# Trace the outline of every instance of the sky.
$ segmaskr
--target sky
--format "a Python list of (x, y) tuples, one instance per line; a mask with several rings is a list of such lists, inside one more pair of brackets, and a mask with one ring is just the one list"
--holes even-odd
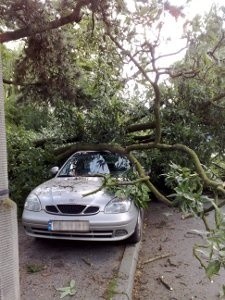
[[(191, 0), (187, 5), (185, 0), (169, 0), (170, 4), (178, 6), (183, 6), (185, 7), (183, 11), (185, 15), (185, 18), (179, 18), (176, 22), (174, 18), (168, 16), (165, 20), (165, 24), (164, 31), (165, 37), (167, 36), (171, 38), (171, 41), (166, 44), (166, 46), (162, 47), (162, 55), (166, 48), (166, 53), (170, 53), (175, 52), (185, 46), (185, 41), (180, 38), (182, 34), (183, 30), (183, 24), (187, 19), (191, 20), (196, 14), (203, 15), (209, 11), (213, 4), (217, 4), (220, 6), (225, 6), (225, 0)], [(182, 52), (177, 55), (171, 57), (169, 64), (171, 64), (171, 60), (174, 61), (178, 60), (182, 58), (185, 52)], [(160, 64), (164, 65), (168, 63), (168, 58), (167, 61), (161, 61)]]
[[(186, 5), (187, 0), (169, 0), (169, 3), (173, 5), (179, 6), (183, 6), (185, 7), (183, 11), (184, 11), (185, 17), (184, 19), (192, 19), (195, 15), (200, 14), (198, 15), (203, 15), (208, 12), (209, 12), (213, 4), (217, 4), (219, 6), (225, 5), (225, 1), (223, 0), (190, 0)], [(179, 18), (177, 22), (170, 22), (170, 24), (167, 24), (168, 30), (168, 32), (172, 33), (173, 31), (177, 31), (179, 27), (179, 23), (181, 24), (183, 20), (181, 19), (183, 18)], [(171, 23), (171, 27), (170, 29), (170, 25)]]
[[(164, 25), (161, 33), (163, 34), (164, 40), (160, 45), (157, 50), (157, 55), (167, 54), (176, 52), (186, 46), (186, 40), (181, 38), (183, 31), (183, 25), (187, 20), (191, 20), (194, 16), (199, 15), (203, 15), (210, 11), (213, 4), (217, 4), (219, 6), (225, 6), (225, 0), (189, 0), (191, 1), (183, 0), (167, 0), (172, 5), (181, 6), (185, 7), (183, 11), (186, 17), (184, 18), (179, 17), (176, 21), (175, 18), (168, 14), (166, 14), (164, 20), (163, 18)], [(185, 54), (185, 50), (176, 55), (171, 56), (163, 58), (157, 61), (157, 67), (168, 67), (176, 61), (181, 60)], [(124, 68), (124, 72), (128, 77), (131, 72), (130, 66), (128, 65)], [(128, 1), (128, 6), (133, 5), (130, 0), (126, 0)], [(162, 76), (160, 80), (163, 80), (167, 78), (167, 76)]]
[[(189, 8), (187, 10), (188, 14), (191, 18), (192, 17), (197, 14), (201, 14), (206, 12), (209, 11), (210, 7), (215, 3), (219, 5), (225, 5), (225, 1), (223, 0), (193, 0), (188, 4)], [(169, 2), (172, 4), (179, 6), (180, 6), (184, 5), (186, 1), (182, 0), (170, 0)]]

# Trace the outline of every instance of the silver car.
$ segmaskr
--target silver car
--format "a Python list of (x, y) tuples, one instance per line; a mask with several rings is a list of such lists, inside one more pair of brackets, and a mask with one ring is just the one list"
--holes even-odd
[(47, 181), (35, 188), (28, 196), (25, 202), (22, 220), (26, 233), (31, 236), (39, 238), (48, 238), (74, 240), (117, 241), (126, 239), (134, 243), (140, 241), (142, 233), (142, 210), (137, 207), (132, 199), (119, 198), (110, 192), (100, 188), (104, 180), (102, 175), (109, 175), (121, 178), (122, 173), (127, 171), (131, 166), (130, 162), (125, 156), (107, 151), (80, 151), (72, 155), (60, 169), (57, 167), (52, 168), (52, 173), (56, 174), (54, 178)]

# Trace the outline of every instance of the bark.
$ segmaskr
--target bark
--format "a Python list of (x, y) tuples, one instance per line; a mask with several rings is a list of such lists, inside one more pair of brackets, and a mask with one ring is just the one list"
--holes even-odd
[[(149, 179), (146, 179), (145, 182), (146, 185), (149, 189), (156, 197), (158, 200), (164, 203), (169, 206), (172, 206), (172, 202), (168, 199), (162, 194), (158, 191), (156, 187), (153, 185)], [(133, 154), (129, 153), (128, 157), (133, 163), (136, 169), (139, 174), (140, 178), (146, 178), (146, 174), (145, 171), (140, 163), (137, 159)], [(148, 176), (147, 178), (149, 178)]]
[(55, 20), (51, 21), (48, 23), (43, 24), (43, 26), (35, 28), (28, 26), (25, 27), (14, 31), (10, 31), (4, 32), (0, 34), (0, 43), (3, 43), (11, 41), (16, 40), (34, 35), (38, 33), (42, 33), (47, 31), (50, 30), (58, 28), (70, 23), (78, 23), (81, 21), (82, 17), (81, 11), (83, 7), (90, 5), (95, 6), (98, 1), (99, 0), (79, 0), (71, 14), (68, 15), (60, 18), (56, 18)]
[(149, 143), (154, 141), (155, 140), (155, 136), (153, 135), (137, 135), (139, 136), (135, 136), (134, 135), (133, 140), (138, 142), (139, 143)]
[[(46, 143), (61, 143), (62, 141), (56, 138), (42, 138), (44, 139), (35, 140), (33, 143), (35, 147), (44, 147)], [(77, 135), (73, 137), (71, 137), (69, 138), (64, 141), (65, 144), (74, 143), (76, 143), (80, 141), (81, 140), (81, 136)]]
[[(155, 127), (155, 122), (145, 122), (147, 123), (129, 125), (126, 130), (128, 132), (126, 133), (131, 133), (143, 130), (154, 129)], [(48, 138), (44, 138), (42, 139), (36, 140), (33, 142), (35, 147), (43, 147), (46, 143), (51, 142), (62, 142), (55, 138), (50, 139)], [(75, 136), (69, 138), (64, 141), (64, 144), (73, 143), (79, 143), (82, 139), (79, 134)], [(148, 135), (144, 136), (138, 136), (133, 138), (136, 140), (143, 141), (145, 142), (149, 142), (153, 140), (155, 138), (151, 135)], [(60, 151), (60, 153), (64, 152), (64, 147), (61, 147), (62, 151), (60, 150), (55, 150), (57, 151), (55, 152)], [(65, 146), (65, 147), (69, 148), (66, 146)]]
[(137, 61), (132, 53), (126, 50), (120, 42), (111, 34), (110, 27), (109, 23), (106, 16), (105, 17), (104, 12), (102, 12), (103, 16), (103, 19), (106, 26), (106, 32), (108, 36), (114, 43), (117, 47), (119, 49), (128, 57), (129, 57), (131, 61), (138, 69), (140, 73), (144, 78), (149, 85), (150, 88), (153, 88), (155, 96), (154, 102), (154, 106), (155, 128), (155, 142), (156, 144), (160, 142), (161, 140), (161, 124), (160, 109), (161, 95), (160, 90), (158, 84), (159, 77), (159, 73), (155, 64), (156, 60), (154, 50), (154, 46), (153, 48), (150, 44), (151, 61), (153, 69), (154, 73), (155, 72), (156, 76), (154, 81), (150, 78), (143, 66)]
[(149, 122), (138, 124), (133, 124), (128, 126), (126, 131), (129, 133), (130, 133), (143, 130), (151, 129), (155, 129), (156, 125), (154, 121), (153, 122)]
[(212, 180), (207, 176), (197, 155), (194, 150), (191, 149), (185, 145), (181, 144), (175, 144), (171, 145), (167, 144), (159, 144), (161, 143), (156, 144), (154, 142), (146, 144), (131, 145), (126, 147), (126, 151), (131, 152), (131, 151), (140, 150), (147, 150), (151, 149), (156, 148), (163, 150), (172, 151), (177, 150), (183, 152), (184, 152), (189, 155), (195, 165), (196, 171), (200, 177), (203, 181), (204, 185), (208, 187), (211, 187), (224, 195), (225, 195), (225, 190), (221, 184), (220, 182)]
[(106, 143), (98, 144), (86, 144), (78, 143), (78, 144), (67, 146), (64, 148), (63, 148), (56, 150), (55, 155), (58, 151), (58, 155), (56, 156), (56, 160), (59, 161), (65, 160), (66, 159), (75, 152), (78, 151), (89, 151), (87, 150), (102, 151), (107, 150), (113, 152), (119, 153), (123, 155), (127, 155), (125, 148), (124, 148), (119, 145), (105, 144)]

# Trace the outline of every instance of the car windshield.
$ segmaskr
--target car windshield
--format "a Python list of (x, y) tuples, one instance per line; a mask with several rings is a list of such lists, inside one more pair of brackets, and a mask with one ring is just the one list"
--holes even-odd
[(104, 174), (102, 175), (110, 174), (113, 176), (117, 176), (131, 168), (130, 167), (130, 162), (127, 158), (116, 153), (106, 152), (78, 152), (71, 157), (65, 164), (59, 172), (58, 177), (85, 176), (83, 177), (92, 176), (98, 174)]

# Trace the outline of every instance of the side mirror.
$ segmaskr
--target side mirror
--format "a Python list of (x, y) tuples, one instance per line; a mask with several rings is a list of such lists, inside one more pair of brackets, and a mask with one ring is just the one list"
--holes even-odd
[(50, 170), (50, 172), (52, 175), (56, 175), (58, 173), (59, 169), (59, 167), (58, 166), (54, 166), (56, 167), (52, 167)]

